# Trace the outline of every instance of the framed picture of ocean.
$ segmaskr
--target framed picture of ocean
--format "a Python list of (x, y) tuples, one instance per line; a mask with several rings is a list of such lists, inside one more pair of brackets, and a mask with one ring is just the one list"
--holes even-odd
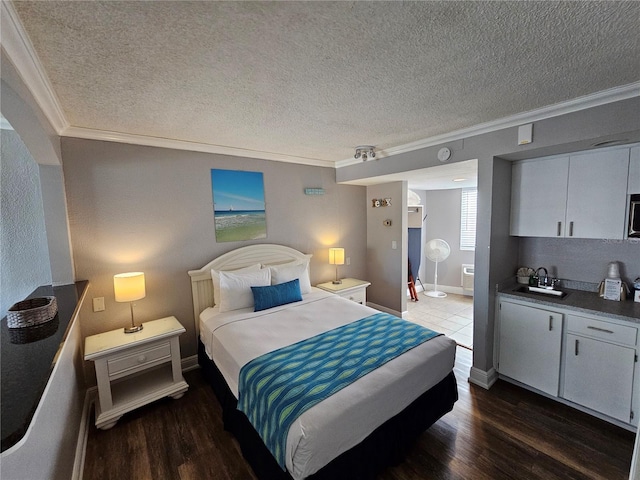
[(212, 194), (214, 209), (214, 215), (216, 238), (216, 242), (227, 242), (260, 239), (266, 238), (266, 219), (263, 176), (262, 172), (239, 171), (233, 170), (211, 169)]

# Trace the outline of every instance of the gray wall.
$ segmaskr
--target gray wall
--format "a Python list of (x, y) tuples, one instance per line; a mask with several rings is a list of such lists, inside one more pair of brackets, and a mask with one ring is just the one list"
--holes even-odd
[[(201, 267), (214, 258), (233, 249), (253, 243), (272, 243), (283, 244), (313, 255), (311, 266), (311, 279), (313, 284), (333, 279), (336, 270), (328, 263), (328, 247), (343, 246), (352, 264), (340, 267), (340, 276), (366, 278), (366, 234), (365, 187), (337, 185), (333, 169), (269, 161), (88, 140), (65, 138), (62, 142), (64, 172), (76, 277), (91, 281), (90, 297), (105, 297), (106, 311), (93, 313), (89, 300), (81, 311), (83, 335), (90, 335), (125, 326), (130, 320), (130, 305), (114, 302), (113, 274), (130, 271), (143, 271), (146, 275), (146, 297), (135, 304), (136, 321), (147, 321), (174, 314), (188, 331), (181, 337), (182, 357), (196, 355), (196, 340), (190, 281), (187, 271)], [(216, 243), (210, 173), (211, 168), (263, 171), (267, 218), (267, 239), (259, 241)], [(321, 196), (305, 196), (303, 187), (323, 187), (326, 193)]]
[(0, 243), (0, 317), (4, 317), (12, 304), (23, 299), (41, 285), (51, 284), (51, 275), (39, 172), (38, 166), (15, 131), (9, 130), (1, 130), (0, 170), (1, 214)]
[[(518, 268), (518, 239), (509, 236), (510, 184), (510, 169), (507, 161), (589, 149), (597, 141), (622, 137), (636, 142), (640, 133), (640, 97), (628, 99), (564, 114), (534, 122), (533, 143), (523, 146), (517, 146), (517, 127), (511, 127), (397, 155), (388, 161), (382, 158), (374, 162), (362, 162), (338, 169), (336, 175), (338, 182), (355, 180), (420, 169), (441, 164), (437, 157), (438, 150), (444, 145), (452, 149), (450, 163), (473, 159), (478, 159), (478, 220), (475, 257), (474, 308), (474, 367), (476, 371), (491, 372), (493, 365), (493, 346), (496, 284)], [(402, 268), (402, 264), (396, 264), (396, 270)]]
[[(365, 278), (372, 283), (367, 292), (367, 301), (397, 315), (401, 315), (406, 309), (408, 269), (408, 262), (407, 243), (408, 239), (407, 220), (407, 181), (389, 183), (367, 187), (366, 198), (366, 223), (367, 276), (361, 278)], [(391, 197), (391, 206), (372, 208), (372, 199), (381, 199)], [(391, 225), (387, 226), (383, 223), (386, 219), (391, 220)], [(393, 249), (392, 244), (395, 240), (397, 248)]]
[(75, 282), (68, 221), (63, 172), (62, 167), (58, 165), (40, 165), (39, 170), (44, 212), (52, 280), (53, 286), (70, 284)]
[(640, 239), (616, 240), (609, 240), (557, 238), (521, 238), (520, 242), (518, 262), (522, 266), (529, 266), (533, 268), (546, 267), (553, 276), (564, 279), (598, 283), (606, 277), (608, 263), (614, 261), (620, 262), (620, 274), (630, 287), (634, 279), (640, 276)]
[[(425, 242), (438, 238), (445, 240), (451, 248), (450, 256), (438, 265), (438, 286), (461, 287), (461, 264), (474, 264), (475, 251), (460, 250), (460, 225), (461, 203), (461, 189), (448, 189), (425, 191), (424, 213), (428, 216), (424, 222)], [(435, 263), (425, 258), (422, 260), (425, 270), (425, 274), (421, 279), (424, 284), (434, 284)]]

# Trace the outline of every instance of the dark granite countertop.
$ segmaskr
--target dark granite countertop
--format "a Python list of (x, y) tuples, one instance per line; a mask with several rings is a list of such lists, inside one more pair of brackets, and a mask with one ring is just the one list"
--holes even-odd
[(637, 323), (640, 323), (640, 303), (635, 302), (631, 299), (620, 301), (605, 300), (596, 292), (570, 289), (563, 287), (560, 289), (568, 293), (564, 298), (542, 296), (542, 294), (526, 293), (514, 291), (523, 285), (515, 283), (506, 285), (499, 290), (499, 294), (505, 297), (515, 298), (550, 307), (559, 307), (579, 312), (590, 314), (603, 315), (610, 318)]
[(1, 448), (3, 452), (17, 443), (26, 433), (54, 366), (57, 352), (65, 340), (73, 317), (79, 302), (87, 288), (89, 282), (81, 281), (74, 284), (61, 286), (41, 286), (26, 298), (49, 296), (56, 296), (58, 313), (53, 320), (37, 326), (22, 328), (8, 328), (6, 317), (2, 319), (0, 327), (0, 366), (1, 396), (0, 403), (1, 433)]

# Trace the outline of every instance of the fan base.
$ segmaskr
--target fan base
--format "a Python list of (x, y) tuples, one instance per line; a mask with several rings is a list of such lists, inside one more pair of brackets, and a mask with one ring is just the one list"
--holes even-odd
[(447, 296), (448, 295), (444, 292), (438, 291), (429, 291), (424, 293), (426, 294), (424, 295), (431, 297), (439, 298), (443, 298)]

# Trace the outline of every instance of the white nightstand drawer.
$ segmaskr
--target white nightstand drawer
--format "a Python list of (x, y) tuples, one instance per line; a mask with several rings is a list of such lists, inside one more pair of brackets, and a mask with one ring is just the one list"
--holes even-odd
[(611, 323), (574, 315), (568, 315), (567, 331), (571, 332), (629, 346), (636, 346), (637, 328)]
[(366, 305), (366, 288), (371, 285), (370, 282), (365, 281), (352, 278), (345, 278), (338, 284), (331, 282), (322, 283), (315, 286), (316, 287), (342, 297), (355, 302)]
[(148, 367), (152, 364), (158, 364), (171, 359), (171, 347), (169, 342), (161, 344), (149, 347), (145, 347), (128, 351), (126, 355), (114, 358), (108, 360), (108, 369), (110, 377), (117, 376), (125, 372), (128, 374), (137, 369), (144, 369)]
[(358, 303), (364, 303), (366, 298), (366, 292), (364, 288), (362, 288), (349, 292), (342, 292), (338, 293), (338, 295), (345, 298)]

